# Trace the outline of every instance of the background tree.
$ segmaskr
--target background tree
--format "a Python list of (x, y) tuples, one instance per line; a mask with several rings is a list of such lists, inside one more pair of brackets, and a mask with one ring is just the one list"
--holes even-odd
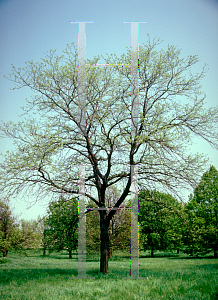
[[(130, 208), (131, 207), (131, 203), (129, 200), (125, 200), (122, 204), (123, 209), (117, 211), (110, 221), (109, 228), (109, 258), (112, 256), (113, 250), (126, 251), (130, 251), (130, 242), (131, 222), (131, 212), (130, 210), (126, 210), (124, 209), (128, 207)], [(116, 187), (112, 186), (108, 188), (105, 198), (106, 206), (109, 207), (114, 207), (116, 203), (119, 199), (120, 193), (119, 191)]]
[(208, 171), (204, 173), (199, 184), (197, 186), (194, 191), (194, 195), (190, 195), (189, 201), (186, 207), (189, 217), (189, 222), (190, 226), (184, 235), (184, 239), (186, 246), (185, 253), (192, 255), (203, 255), (212, 251), (214, 252), (214, 257), (217, 258), (218, 242), (218, 172), (214, 166), (211, 166)]
[(130, 252), (130, 248), (131, 228), (131, 211), (129, 210), (119, 210), (116, 215), (114, 215), (111, 221), (111, 223), (109, 227), (109, 258), (112, 256), (113, 250), (117, 250), (126, 252), (126, 251)]
[[(95, 210), (89, 212), (86, 217), (86, 248), (88, 253), (99, 253), (101, 244), (100, 243), (100, 233), (99, 218), (100, 220), (99, 212)], [(95, 206), (93, 202), (91, 203), (90, 203), (89, 207), (93, 207)]]
[(164, 251), (169, 250), (180, 250), (182, 247), (182, 229), (181, 227), (183, 218), (181, 204), (173, 197), (169, 194), (165, 194), (154, 190), (152, 191), (147, 190), (139, 192), (139, 213), (140, 235), (141, 244), (145, 250), (151, 250), (151, 257), (153, 257), (155, 250), (160, 250)]
[[(109, 227), (109, 258), (112, 256), (113, 250), (130, 251), (130, 243), (131, 221), (131, 212), (127, 210), (119, 210), (116, 215), (114, 215), (111, 221)], [(88, 214), (87, 213), (86, 224), (86, 235), (87, 239), (86, 245), (87, 247), (87, 251), (91, 251), (98, 252), (100, 249), (100, 233), (99, 220), (100, 216), (98, 211), (95, 210)], [(110, 187), (107, 192), (106, 197), (106, 207), (113, 207), (116, 202), (119, 195), (119, 191), (114, 187)], [(94, 202), (90, 201), (87, 209), (90, 207), (96, 207)], [(131, 205), (129, 201), (127, 205), (125, 201), (121, 207), (130, 207)]]
[(42, 239), (42, 234), (39, 227), (37, 220), (31, 220), (29, 221), (22, 219), (21, 220), (19, 223), (19, 228), (21, 231), (19, 243), (20, 248), (25, 250), (26, 249), (37, 249), (40, 247)]
[[(99, 207), (105, 207), (105, 197), (108, 187), (121, 185), (122, 189), (115, 206), (119, 208), (130, 192), (131, 180), (131, 165), (139, 165), (139, 182), (141, 189), (162, 188), (175, 193), (182, 188), (193, 187), (204, 170), (206, 160), (201, 156), (190, 153), (189, 149), (193, 136), (201, 137), (216, 147), (218, 138), (216, 132), (218, 108), (206, 109), (204, 105), (205, 96), (201, 91), (200, 82), (205, 72), (205, 68), (200, 74), (192, 75), (192, 66), (198, 62), (197, 56), (189, 56), (185, 59), (181, 58), (179, 49), (170, 45), (166, 50), (158, 49), (159, 41), (149, 41), (139, 49), (139, 110), (138, 130), (133, 138), (129, 124), (131, 116), (131, 68), (115, 67), (104, 67), (98, 68), (93, 65), (100, 61), (100, 56), (85, 61), (90, 65), (86, 67), (86, 107), (82, 107), (78, 97), (80, 90), (78, 83), (78, 53), (69, 45), (62, 56), (58, 56), (54, 51), (49, 51), (40, 63), (27, 62), (25, 69), (13, 69), (9, 79), (15, 83), (15, 88), (28, 87), (34, 92), (32, 99), (28, 99), (28, 108), (23, 110), (27, 114), (36, 109), (40, 118), (38, 122), (34, 117), (14, 125), (11, 121), (0, 126), (1, 137), (10, 137), (17, 140), (17, 151), (6, 153), (4, 161), (0, 165), (0, 190), (8, 195), (26, 193), (36, 194), (38, 200), (49, 195), (54, 198), (63, 193), (70, 198), (79, 194), (78, 181), (78, 164), (90, 165), (86, 175), (87, 197)], [(116, 211), (100, 210), (101, 246), (100, 272), (108, 273), (108, 264), (109, 224)], [(108, 64), (124, 64), (131, 65), (131, 51), (129, 50), (119, 58), (115, 54), (102, 59)], [(81, 124), (81, 114), (84, 115), (85, 124)]]
[(0, 201), (0, 250), (3, 254), (3, 257), (7, 257), (8, 251), (19, 245), (20, 240), (21, 236), (21, 232), (20, 232), (18, 223), (16, 221), (15, 217), (13, 216), (9, 206), (9, 201), (5, 200), (4, 201)]
[(59, 201), (57, 202), (54, 201), (49, 204), (48, 212), (48, 216), (45, 218), (44, 223), (46, 227), (44, 230), (44, 243), (47, 244), (48, 250), (53, 251), (60, 251), (64, 249), (68, 250), (70, 260), (72, 257), (72, 250), (76, 250), (78, 246), (78, 199), (74, 198), (71, 200), (66, 201), (63, 197), (60, 197)]
[(44, 224), (46, 223), (44, 222), (46, 218), (44, 215), (44, 217), (38, 216), (37, 221), (39, 230), (41, 234), (41, 241), (40, 248), (44, 249), (43, 250), (43, 254), (45, 257), (46, 253), (46, 249), (48, 248), (48, 244), (45, 238), (44, 237), (44, 232), (47, 227), (48, 229), (48, 226)]

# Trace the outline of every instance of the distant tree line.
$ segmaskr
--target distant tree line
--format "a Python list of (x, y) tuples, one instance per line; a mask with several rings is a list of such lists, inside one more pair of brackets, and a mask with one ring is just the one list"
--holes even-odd
[[(143, 190), (139, 192), (139, 250), (150, 250), (152, 258), (156, 250), (165, 251), (180, 251), (191, 256), (205, 255), (213, 251), (215, 259), (217, 258), (218, 246), (218, 172), (214, 166), (211, 166), (209, 170), (204, 173), (199, 184), (195, 189), (193, 194), (190, 195), (188, 203), (181, 203), (171, 195), (160, 192), (156, 190)], [(78, 250), (78, 198), (67, 200), (60, 196), (59, 202), (50, 202), (47, 212), (47, 216), (43, 218), (38, 217), (36, 221), (26, 221), (22, 219), (19, 223), (11, 212), (8, 201), (0, 201), (0, 250), (5, 258), (7, 257), (8, 251), (14, 249), (18, 250), (35, 249), (42, 248), (44, 256), (47, 250), (50, 252), (66, 249), (69, 254), (69, 258), (72, 258), (72, 251)], [(110, 223), (109, 232), (109, 248), (111, 257), (113, 250), (130, 251), (131, 217), (131, 210), (119, 210), (113, 217)], [(99, 211), (95, 210), (86, 214), (86, 248), (88, 253), (100, 252), (100, 244)], [(114, 189), (108, 199), (108, 206), (111, 206), (116, 200), (116, 192)], [(90, 202), (86, 208), (95, 207), (94, 203)], [(130, 199), (124, 206), (131, 207)]]

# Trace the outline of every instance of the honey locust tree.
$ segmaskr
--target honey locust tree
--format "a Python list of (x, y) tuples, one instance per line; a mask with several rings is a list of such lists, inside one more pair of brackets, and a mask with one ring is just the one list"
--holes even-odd
[[(180, 50), (173, 46), (160, 50), (160, 42), (149, 38), (147, 43), (139, 48), (138, 74), (139, 90), (139, 103), (138, 128), (134, 137), (131, 133), (130, 123), (131, 115), (131, 68), (119, 66), (115, 67), (93, 66), (103, 58), (103, 63), (131, 65), (131, 49), (127, 49), (127, 53), (118, 58), (115, 54), (104, 57), (98, 56), (86, 61), (86, 85), (85, 89), (86, 101), (85, 108), (81, 106), (78, 96), (78, 51), (73, 45), (69, 45), (61, 56), (54, 51), (49, 51), (39, 63), (27, 62), (24, 68), (12, 67), (12, 72), (8, 78), (15, 83), (15, 88), (29, 87), (34, 95), (29, 99), (23, 113), (30, 117), (15, 124), (11, 122), (1, 123), (1, 137), (9, 137), (15, 140), (16, 151), (7, 152), (0, 166), (0, 190), (10, 196), (24, 192), (26, 197), (29, 193), (36, 195), (36, 200), (47, 197), (58, 197), (61, 193), (71, 197), (79, 194), (78, 179), (78, 168), (80, 164), (88, 165), (86, 173), (86, 198), (93, 200), (98, 207), (104, 208), (107, 189), (112, 185), (122, 187), (119, 198), (113, 207), (119, 207), (130, 193), (131, 179), (131, 165), (138, 165), (138, 185), (144, 189), (161, 187), (172, 193), (193, 186), (204, 168), (206, 160), (202, 155), (189, 153), (189, 147), (194, 136), (199, 136), (217, 148), (217, 129), (218, 107), (207, 109), (204, 104), (205, 96), (201, 91), (200, 82), (205, 72), (205, 67), (201, 73), (193, 74), (192, 68), (198, 61), (198, 57), (190, 55), (186, 58), (181, 57)], [(108, 262), (109, 224), (116, 211), (99, 210), (100, 218), (101, 244), (100, 273), (108, 273)], [(85, 122), (80, 123), (82, 110)], [(35, 116), (30, 116), (31, 110)]]
[[(111, 218), (110, 222), (108, 230), (109, 230), (109, 258), (112, 256), (113, 250), (128, 251), (130, 250), (130, 239), (131, 223), (131, 219), (130, 214), (132, 213), (128, 210), (124, 210), (122, 208)], [(98, 211), (95, 210), (87, 215), (86, 222), (86, 246), (88, 251), (92, 251), (97, 252), (100, 250), (101, 241), (100, 237), (99, 216), (100, 218)], [(113, 207), (119, 198), (119, 191), (113, 186), (108, 187), (108, 192), (105, 198), (107, 208)], [(92, 207), (96, 206), (94, 202), (90, 201), (87, 210), (88, 210)], [(126, 201), (122, 205), (124, 208), (131, 207), (131, 203), (126, 203)]]

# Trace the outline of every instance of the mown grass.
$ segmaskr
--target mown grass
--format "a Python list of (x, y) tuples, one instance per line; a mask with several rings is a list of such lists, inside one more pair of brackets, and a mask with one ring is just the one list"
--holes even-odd
[(42, 251), (28, 250), (25, 255), (10, 251), (7, 259), (0, 259), (0, 299), (33, 300), (56, 299), (98, 299), (105, 300), (112, 299), (116, 300), (123, 299), (127, 300), (138, 299), (212, 299), (218, 299), (218, 261), (212, 257), (198, 258), (190, 258), (182, 254), (168, 253), (157, 253), (154, 258), (150, 258), (148, 253), (144, 253), (140, 255), (139, 264), (139, 276), (146, 279), (123, 280), (122, 277), (129, 277), (130, 265), (129, 255), (116, 252), (109, 261), (109, 275), (104, 275), (99, 272), (99, 255), (87, 255), (86, 272), (88, 277), (95, 277), (95, 279), (68, 279), (71, 277), (77, 277), (78, 271), (77, 255), (75, 254), (70, 261), (67, 252), (53, 253), (49, 256), (42, 257)]

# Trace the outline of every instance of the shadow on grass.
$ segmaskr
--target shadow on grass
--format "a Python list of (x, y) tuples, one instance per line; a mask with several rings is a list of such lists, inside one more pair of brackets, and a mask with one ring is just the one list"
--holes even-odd
[(216, 292), (212, 294), (211, 299), (212, 300), (217, 300), (218, 298), (218, 289)]
[(20, 283), (22, 282), (26, 282), (30, 280), (36, 280), (44, 282), (47, 281), (54, 281), (55, 279), (59, 281), (60, 279), (64, 280), (68, 280), (70, 276), (75, 275), (73, 276), (77, 276), (77, 270), (75, 269), (67, 269), (69, 270), (63, 269), (53, 269), (49, 268), (39, 269), (32, 268), (30, 269), (16, 269), (4, 270), (4, 274), (1, 275), (0, 278), (1, 283), (6, 285), (13, 281)]
[[(77, 279), (78, 275), (78, 270), (74, 268), (66, 270), (67, 269), (56, 269), (48, 268), (38, 269), (34, 268), (28, 269), (19, 269), (16, 268), (8, 270), (4, 270), (4, 274), (0, 272), (0, 280), (1, 284), (6, 285), (23, 285), (21, 284), (34, 281), (36, 285), (38, 282), (39, 284), (43, 283), (58, 284), (71, 280), (75, 279), (80, 280), (85, 280), (80, 278)], [(87, 280), (90, 277), (97, 279), (95, 280), (104, 279), (121, 280), (125, 277), (129, 277), (129, 268), (121, 268), (117, 271), (117, 266), (113, 265), (115, 266), (110, 266), (109, 274), (103, 274), (98, 270), (100, 269), (95, 267), (86, 271)], [(161, 277), (161, 272), (158, 273), (159, 277)]]
[(187, 260), (188, 259), (193, 259), (191, 260), (196, 259), (215, 259), (214, 256), (186, 256), (184, 257), (167, 257), (170, 259), (178, 259), (182, 260), (183, 259)]

